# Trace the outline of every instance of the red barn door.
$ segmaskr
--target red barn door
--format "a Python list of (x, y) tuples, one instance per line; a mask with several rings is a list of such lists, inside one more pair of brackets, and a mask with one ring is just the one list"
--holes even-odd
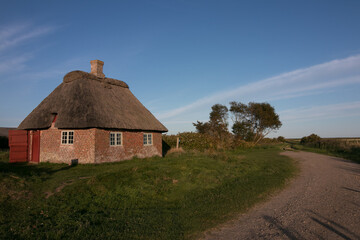
[(9, 139), (10, 153), (9, 162), (13, 163), (16, 162), (25, 162), (30, 161), (35, 163), (39, 163), (40, 149), (40, 131), (13, 130), (9, 130)]
[(37, 163), (39, 162), (40, 150), (40, 131), (33, 131), (32, 136), (32, 143), (31, 160), (29, 161)]
[(9, 162), (13, 163), (14, 162), (27, 162), (28, 160), (28, 148), (29, 136), (28, 131), (24, 130), (9, 130), (9, 139), (10, 153)]

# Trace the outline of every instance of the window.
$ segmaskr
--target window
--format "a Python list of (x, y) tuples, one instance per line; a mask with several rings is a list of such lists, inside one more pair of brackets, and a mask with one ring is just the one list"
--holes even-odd
[(152, 145), (152, 133), (144, 133), (143, 138), (143, 144), (146, 145)]
[(74, 142), (74, 131), (62, 131), (61, 142), (61, 144), (68, 145), (72, 145)]
[(122, 144), (122, 133), (118, 132), (111, 132), (110, 135), (110, 146), (121, 146)]

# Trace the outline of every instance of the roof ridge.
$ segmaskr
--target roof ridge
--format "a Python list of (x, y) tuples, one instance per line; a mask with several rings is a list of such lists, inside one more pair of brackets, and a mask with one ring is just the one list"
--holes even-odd
[(129, 88), (128, 84), (127, 84), (123, 81), (111, 78), (106, 78), (108, 77), (102, 78), (98, 77), (93, 74), (86, 72), (78, 70), (76, 70), (68, 73), (64, 76), (63, 81), (65, 83), (69, 83), (76, 80), (83, 79), (87, 79), (101, 82), (122, 87), (125, 88)]

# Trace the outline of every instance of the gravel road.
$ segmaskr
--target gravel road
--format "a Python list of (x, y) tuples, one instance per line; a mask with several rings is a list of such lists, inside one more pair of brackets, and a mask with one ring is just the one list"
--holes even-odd
[(235, 219), (205, 233), (203, 239), (313, 239), (360, 239), (360, 165), (338, 158), (313, 153), (303, 152), (289, 152), (281, 153), (298, 161), (302, 170), (297, 177), (282, 191), (265, 203), (258, 205), (247, 213), (241, 215)]

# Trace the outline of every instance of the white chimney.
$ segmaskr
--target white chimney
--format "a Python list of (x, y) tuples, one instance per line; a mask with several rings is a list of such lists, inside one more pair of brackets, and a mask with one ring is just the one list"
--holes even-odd
[(100, 78), (105, 78), (105, 76), (103, 72), (103, 68), (104, 62), (99, 60), (92, 60), (90, 61), (91, 65), (91, 73)]

